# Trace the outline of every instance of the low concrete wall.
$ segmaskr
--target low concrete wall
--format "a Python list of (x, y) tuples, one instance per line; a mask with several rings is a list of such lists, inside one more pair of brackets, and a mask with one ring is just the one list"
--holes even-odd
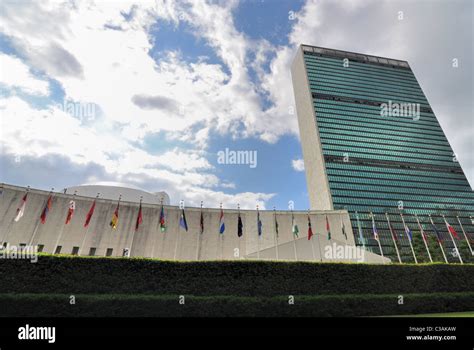
[[(167, 228), (166, 232), (161, 232), (158, 224), (161, 205), (142, 204), (143, 222), (135, 233), (135, 224), (138, 212), (138, 203), (121, 202), (117, 229), (113, 230), (109, 224), (116, 206), (116, 201), (101, 199), (97, 200), (94, 214), (88, 228), (83, 227), (86, 217), (94, 198), (75, 196), (76, 208), (71, 223), (65, 225), (69, 202), (74, 196), (61, 193), (53, 193), (53, 203), (45, 224), (41, 224), (40, 216), (50, 192), (30, 188), (24, 216), (17, 222), (14, 221), (17, 209), (25, 192), (25, 188), (4, 184), (0, 200), (0, 241), (17, 246), (21, 244), (43, 245), (43, 252), (54, 253), (57, 246), (61, 246), (61, 253), (71, 254), (74, 247), (79, 247), (79, 255), (89, 255), (90, 249), (95, 247), (95, 255), (105, 256), (108, 249), (112, 249), (112, 256), (122, 256), (124, 248), (130, 248), (130, 256), (150, 257), (177, 260), (229, 260), (246, 258), (276, 259), (264, 252), (277, 245), (293, 244), (294, 239), (291, 228), (291, 211), (276, 211), (276, 216), (279, 226), (279, 236), (275, 236), (274, 211), (260, 211), (260, 217), (263, 224), (263, 234), (259, 239), (257, 231), (257, 212), (253, 210), (241, 210), (243, 225), (243, 235), (240, 239), (237, 235), (237, 210), (224, 210), (226, 231), (222, 235), (218, 231), (220, 210), (203, 208), (204, 232), (200, 235), (200, 208), (186, 208), (186, 217), (189, 229), (187, 233), (179, 224), (180, 208), (173, 206), (164, 206)], [(354, 241), (350, 221), (347, 211), (311, 211), (310, 215), (314, 234), (319, 234), (322, 240), (327, 240), (325, 219), (327, 214), (333, 240), (325, 243), (342, 242), (353, 247)], [(293, 260), (320, 260), (320, 256), (309, 255), (302, 252), (312, 248), (310, 242), (305, 238), (307, 234), (307, 212), (294, 212), (295, 220), (301, 233), (296, 253), (281, 254), (278, 259)], [(341, 231), (343, 220), (347, 234), (347, 241)], [(373, 263), (382, 258), (371, 253)]]

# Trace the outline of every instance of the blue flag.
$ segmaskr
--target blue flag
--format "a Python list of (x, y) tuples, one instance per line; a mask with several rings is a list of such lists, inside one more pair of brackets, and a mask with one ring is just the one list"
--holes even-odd
[(180, 226), (184, 228), (187, 232), (188, 231), (188, 227), (185, 215), (184, 209), (182, 209), (180, 220)]
[(259, 212), (257, 212), (257, 221), (258, 231), (258, 235), (261, 236), (262, 234), (262, 226), (263, 226), (261, 221), (260, 218)]
[(224, 214), (222, 208), (221, 208), (220, 212), (219, 229), (219, 233), (222, 234), (224, 233), (225, 229)]
[(406, 224), (405, 226), (405, 231), (408, 237), (410, 242), (412, 242), (412, 233), (408, 226)]

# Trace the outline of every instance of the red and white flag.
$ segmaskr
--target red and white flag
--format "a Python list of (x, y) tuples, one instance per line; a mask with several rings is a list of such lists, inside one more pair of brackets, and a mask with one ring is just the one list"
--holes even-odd
[(65, 223), (66, 225), (70, 223), (71, 220), (75, 210), (75, 201), (71, 200), (69, 203), (68, 212), (67, 217)]
[(24, 214), (26, 205), (27, 198), (28, 194), (26, 193), (23, 197), (20, 205), (17, 209), (16, 215), (14, 219), (15, 222), (18, 222)]
[(443, 220), (445, 221), (446, 226), (448, 230), (452, 235), (454, 237), (458, 239), (459, 239), (459, 237), (457, 233), (453, 227), (445, 220), (447, 219)]
[(86, 220), (84, 224), (84, 227), (86, 227), (88, 226), (93, 215), (95, 209), (96, 201), (94, 200), (86, 217)]

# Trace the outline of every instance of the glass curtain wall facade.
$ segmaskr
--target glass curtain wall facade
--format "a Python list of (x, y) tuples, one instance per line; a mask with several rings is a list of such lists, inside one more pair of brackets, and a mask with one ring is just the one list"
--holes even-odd
[[(407, 62), (322, 48), (303, 46), (302, 52), (323, 156), (332, 203), (334, 209), (347, 209), (350, 214), (356, 242), (366, 245), (375, 253), (379, 253), (379, 246), (373, 237), (371, 212), (373, 213), (384, 254), (397, 261), (387, 216), (401, 245), (402, 259), (408, 261), (413, 260), (409, 243), (405, 233), (401, 214), (410, 230), (420, 232), (415, 213), (427, 235), (434, 235), (429, 216), (430, 214), (443, 238), (449, 260), (456, 261), (443, 216), (464, 240), (460, 221), (466, 234), (472, 239), (473, 230), (474, 194), (430, 105)], [(362, 232), (363, 240), (359, 235), (359, 224)]]

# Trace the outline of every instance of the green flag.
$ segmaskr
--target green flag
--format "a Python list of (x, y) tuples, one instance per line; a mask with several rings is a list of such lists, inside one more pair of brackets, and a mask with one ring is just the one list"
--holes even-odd
[(294, 235), (294, 236), (298, 237), (299, 230), (297, 224), (296, 224), (294, 219), (294, 215), (292, 213), (292, 232)]

